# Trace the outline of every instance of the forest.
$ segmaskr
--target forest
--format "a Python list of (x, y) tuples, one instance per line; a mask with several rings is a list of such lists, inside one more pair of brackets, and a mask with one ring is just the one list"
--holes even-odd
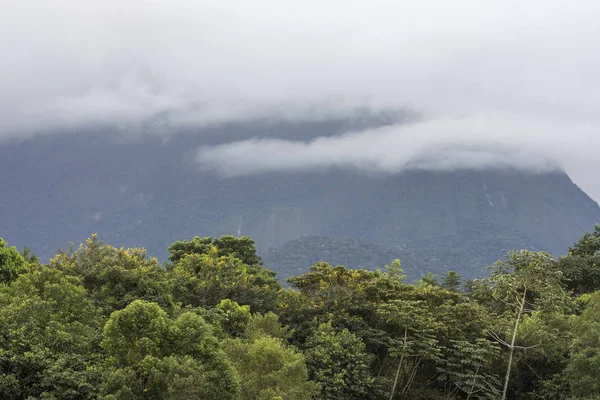
[(600, 399), (600, 224), (557, 258), (543, 252), (514, 250), (489, 268), (485, 278), (465, 280), (453, 270), (437, 276), (430, 273), (413, 283), (406, 279), (400, 260), (394, 260), (382, 270), (352, 269), (320, 262), (281, 285), (274, 273), (263, 266), (251, 237), (221, 236), (178, 241), (169, 246), (169, 260), (163, 264), (140, 248), (113, 247), (94, 235), (82, 244), (59, 251), (49, 262), (43, 264), (29, 248), (19, 250), (0, 239), (0, 399), (194, 399), (293, 400), (324, 399), (502, 399)]

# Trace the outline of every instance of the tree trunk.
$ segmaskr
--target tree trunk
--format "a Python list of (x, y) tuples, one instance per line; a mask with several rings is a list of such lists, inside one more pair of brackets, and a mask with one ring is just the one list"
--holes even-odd
[(398, 366), (395, 378), (391, 392), (389, 400), (392, 400), (394, 396), (399, 377), (402, 366), (403, 360), (407, 345), (407, 327), (405, 327), (404, 335), (404, 339), (401, 357)]
[(524, 289), (522, 300), (520, 304), (516, 319), (514, 328), (511, 342), (509, 348), (509, 357), (505, 379), (503, 391), (501, 399), (506, 400), (507, 392), (512, 364), (514, 351), (515, 347), (515, 342), (521, 316), (522, 316), (526, 300), (527, 289)]
[(413, 369), (405, 386), (402, 392), (403, 396), (405, 396), (408, 391), (409, 390), (416, 375), (416, 373), (422, 359), (420, 356), (416, 359)]
[(471, 387), (467, 397), (466, 400), (470, 400), (472, 393), (473, 395), (475, 385), (480, 367), (477, 367), (477, 369), (475, 373)]

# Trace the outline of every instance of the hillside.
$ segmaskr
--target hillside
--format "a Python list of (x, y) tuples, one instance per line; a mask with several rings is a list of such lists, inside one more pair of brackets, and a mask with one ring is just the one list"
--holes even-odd
[(189, 150), (210, 140), (228, 140), (250, 134), (287, 137), (335, 134), (349, 128), (348, 120), (327, 123), (266, 125), (259, 122), (245, 126), (223, 126), (210, 134), (180, 135), (165, 141), (160, 138), (122, 142), (91, 133), (0, 145), (0, 170), (4, 171), (0, 201), (0, 233), (6, 240), (19, 246), (29, 246), (44, 259), (51, 257), (57, 248), (80, 242), (96, 231), (106, 242), (147, 248), (150, 253), (164, 260), (169, 243), (194, 236), (251, 235), (256, 241), (258, 250), (269, 266), (284, 276), (296, 274), (318, 260), (368, 267), (382, 266), (398, 256), (416, 277), (428, 271), (456, 270), (467, 276), (479, 276), (482, 267), (495, 261), (510, 249), (527, 248), (561, 254), (585, 231), (590, 230), (600, 219), (600, 208), (562, 172), (539, 174), (514, 170), (456, 171), (439, 172), (409, 171), (394, 175), (374, 174), (338, 169), (297, 173), (277, 173), (225, 179), (206, 172), (196, 171), (185, 156)]

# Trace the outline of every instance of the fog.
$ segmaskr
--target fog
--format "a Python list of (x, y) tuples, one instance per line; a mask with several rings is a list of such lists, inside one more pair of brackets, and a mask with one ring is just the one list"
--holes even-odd
[(0, 27), (0, 142), (95, 128), (117, 129), (123, 135), (170, 135), (185, 128), (202, 134), (202, 126), (259, 118), (290, 120), (322, 120), (351, 114), (356, 107), (408, 109), (422, 115), (421, 122), (360, 132), (303, 143), (292, 138), (275, 141), (248, 140), (198, 149), (199, 168), (214, 170), (224, 175), (339, 166), (395, 171), (410, 168), (444, 169), (489, 167), (510, 165), (542, 171), (562, 166), (590, 194), (600, 200), (600, 185), (593, 176), (600, 166), (597, 135), (600, 124), (600, 51), (596, 43), (600, 33), (600, 3), (591, 0), (574, 2), (547, 0), (488, 2), (474, 1), (301, 1), (130, 1), (64, 0), (22, 2), (1, 0)]

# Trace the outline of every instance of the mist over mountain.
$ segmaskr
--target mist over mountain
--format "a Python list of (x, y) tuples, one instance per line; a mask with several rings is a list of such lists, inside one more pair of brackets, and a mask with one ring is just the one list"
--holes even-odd
[(97, 231), (103, 240), (128, 246), (146, 247), (151, 255), (164, 259), (170, 243), (195, 236), (248, 235), (254, 238), (267, 266), (279, 272), (282, 278), (299, 272), (318, 260), (369, 268), (380, 267), (398, 257), (412, 278), (429, 271), (456, 270), (468, 276), (483, 275), (482, 268), (500, 258), (510, 249), (527, 248), (561, 254), (600, 218), (600, 208), (560, 170), (531, 171), (503, 166), (478, 169), (423, 170), (410, 169), (395, 173), (336, 167), (224, 177), (211, 171), (197, 170), (191, 150), (250, 137), (308, 140), (317, 137), (331, 137), (355, 128), (365, 129), (411, 121), (414, 115), (390, 113), (329, 121), (294, 123), (257, 121), (240, 124), (222, 125), (192, 134), (121, 141), (115, 136), (89, 132), (0, 145), (0, 168), (4, 173), (0, 203), (0, 227), (2, 236), (11, 243), (30, 247), (44, 259), (51, 257), (58, 246), (64, 248), (72, 241), (77, 244)]

